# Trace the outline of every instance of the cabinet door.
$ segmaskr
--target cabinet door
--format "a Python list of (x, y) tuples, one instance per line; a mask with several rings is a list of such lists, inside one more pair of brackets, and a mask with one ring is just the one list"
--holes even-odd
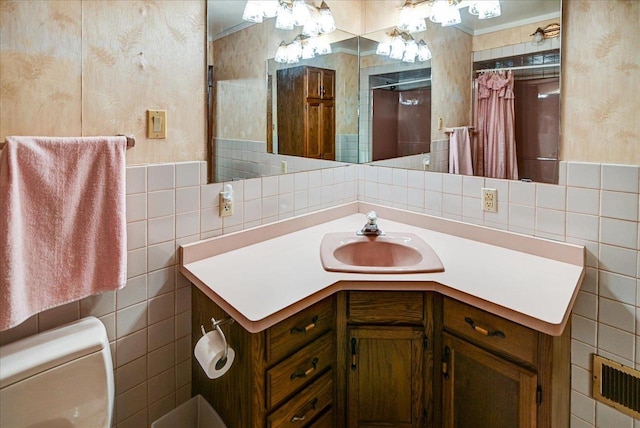
[(442, 379), (443, 423), (444, 428), (488, 427), (495, 428), (536, 428), (536, 405), (537, 375), (528, 370), (492, 354), (456, 337), (443, 333)]
[(318, 68), (308, 67), (306, 70), (306, 98), (314, 98), (318, 99), (321, 98), (322, 92), (322, 88), (323, 70)]
[(323, 101), (322, 105), (321, 122), (322, 159), (329, 160), (335, 160), (335, 110), (333, 101)]
[(322, 77), (321, 88), (321, 95), (322, 99), (329, 100), (335, 100), (335, 70), (323, 70)]
[(322, 156), (323, 141), (322, 140), (322, 116), (323, 104), (318, 100), (315, 100), (306, 102), (305, 111), (306, 122), (305, 131), (305, 157), (320, 159)]
[(364, 326), (349, 328), (349, 353), (351, 360), (349, 364), (347, 409), (348, 415), (348, 428), (397, 427), (416, 427), (423, 426), (424, 406), (424, 370), (423, 331), (412, 327), (377, 327)]

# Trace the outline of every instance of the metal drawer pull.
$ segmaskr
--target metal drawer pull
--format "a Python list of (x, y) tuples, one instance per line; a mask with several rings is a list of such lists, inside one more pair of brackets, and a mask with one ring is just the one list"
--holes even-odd
[(311, 362), (312, 367), (308, 368), (306, 371), (300, 372), (295, 372), (291, 374), (290, 379), (292, 380), (298, 378), (304, 378), (310, 375), (317, 369), (317, 365), (318, 365), (319, 360), (316, 356)]
[(465, 317), (465, 322), (469, 324), (471, 328), (475, 330), (477, 332), (486, 336), (502, 338), (504, 339), (506, 337), (504, 333), (498, 330), (492, 331), (490, 331), (486, 329), (476, 325), (472, 318), (468, 318), (470, 317)]
[(311, 323), (302, 328), (300, 327), (294, 327), (290, 330), (290, 334), (303, 333), (307, 332), (317, 326), (318, 316), (314, 316), (311, 321)]
[(313, 400), (302, 408), (301, 408), (299, 412), (302, 413), (302, 416), (299, 416), (299, 413), (293, 414), (295, 415), (291, 418), (291, 422), (305, 421), (306, 419), (307, 414), (309, 410), (314, 411), (316, 410), (317, 402), (318, 402), (318, 398), (314, 398)]

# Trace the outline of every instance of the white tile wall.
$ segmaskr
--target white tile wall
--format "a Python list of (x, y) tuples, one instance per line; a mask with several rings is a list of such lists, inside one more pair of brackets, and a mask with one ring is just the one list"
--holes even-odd
[[(481, 179), (429, 172), (412, 172), (412, 180), (422, 181), (414, 174), (423, 174), (425, 192), (422, 207), (419, 203), (409, 204), (409, 210), (481, 224), (487, 226), (579, 244), (586, 247), (587, 270), (585, 279), (574, 308), (572, 318), (572, 408), (571, 427), (633, 427), (634, 423), (632, 419), (609, 407), (595, 402), (591, 397), (591, 353), (597, 353), (640, 370), (640, 241), (639, 210), (640, 166), (575, 162), (560, 162), (560, 185), (553, 185), (489, 179), (484, 179), (484, 186), (498, 189), (498, 213), (479, 212), (474, 206)], [(367, 202), (382, 203), (377, 192), (381, 184), (380, 176), (389, 174), (381, 168), (360, 166), (364, 169), (359, 187), (359, 199)], [(640, 421), (635, 421), (635, 427), (640, 427)]]
[[(145, 426), (190, 397), (190, 332), (191, 302), (188, 281), (177, 272), (175, 251), (178, 245), (355, 200), (384, 204), (410, 210), (584, 245), (587, 250), (587, 274), (572, 315), (572, 427), (633, 426), (633, 420), (606, 406), (596, 403), (590, 396), (590, 354), (594, 352), (640, 369), (640, 235), (638, 221), (640, 174), (637, 166), (561, 162), (561, 181), (567, 185), (552, 185), (458, 176), (434, 172), (402, 171), (380, 166), (362, 165), (260, 178), (231, 183), (235, 190), (234, 216), (222, 219), (218, 216), (218, 196), (223, 183), (205, 184), (206, 166), (203, 161), (127, 167), (128, 269), (128, 283), (124, 289), (89, 298), (43, 312), (15, 328), (0, 334), (0, 343), (7, 343), (88, 314), (98, 316), (107, 328), (113, 351), (117, 393), (115, 420), (118, 428)], [(498, 189), (498, 213), (481, 212), (479, 188), (483, 186)]]

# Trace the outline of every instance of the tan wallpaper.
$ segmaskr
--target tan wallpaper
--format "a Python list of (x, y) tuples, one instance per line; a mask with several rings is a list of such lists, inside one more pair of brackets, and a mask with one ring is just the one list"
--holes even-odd
[(265, 25), (254, 25), (213, 42), (214, 96), (216, 100), (216, 118), (214, 130), (214, 136), (218, 138), (254, 141), (266, 141), (266, 69), (267, 49), (269, 37), (269, 27)]
[[(0, 5), (0, 38), (2, 42), (0, 53), (0, 140), (9, 135), (50, 135), (59, 136), (133, 134), (136, 138), (136, 147), (127, 152), (127, 164), (206, 159), (205, 58), (205, 3), (201, 0), (83, 1), (70, 0), (58, 1), (15, 1), (1, 0)], [(167, 109), (167, 139), (146, 140), (146, 109)]]
[(640, 1), (634, 0), (586, 1), (582, 0), (564, 0), (563, 15), (564, 24), (562, 53), (561, 104), (562, 124), (561, 159), (565, 160), (633, 164), (640, 164), (640, 98), (638, 94), (640, 83)]
[(8, 1), (2, 0), (0, 6), (0, 142), (8, 135), (82, 135), (82, 98), (82, 4), (78, 0), (41, 2), (29, 1)]
[(472, 37), (464, 32), (437, 25), (430, 25), (428, 29), (430, 45), (432, 56), (432, 141), (447, 138), (443, 131), (438, 129), (438, 119), (443, 118), (443, 127), (450, 127), (471, 125), (471, 100), (470, 71), (472, 67)]
[(543, 28), (552, 23), (560, 23), (560, 18), (555, 18), (508, 29), (475, 36), (473, 38), (473, 44), (472, 48), (474, 52), (493, 48), (529, 42), (532, 40), (532, 35), (538, 27)]

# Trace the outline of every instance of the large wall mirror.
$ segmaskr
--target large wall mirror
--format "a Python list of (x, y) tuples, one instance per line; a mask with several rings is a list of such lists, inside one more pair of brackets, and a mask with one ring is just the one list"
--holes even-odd
[[(332, 53), (291, 64), (274, 61), (280, 43), (292, 41), (301, 31), (276, 30), (272, 18), (258, 24), (243, 22), (241, 17), (246, 1), (208, 0), (209, 73), (211, 90), (210, 103), (210, 135), (214, 181), (223, 181), (335, 166), (345, 163), (370, 163), (395, 167), (449, 172), (448, 148), (452, 127), (473, 126), (477, 109), (473, 88), (476, 77), (491, 74), (493, 69), (509, 67), (514, 78), (516, 118), (516, 141), (519, 175), (513, 178), (557, 183), (559, 131), (559, 106), (560, 42), (549, 25), (561, 22), (561, 0), (501, 1), (502, 17), (480, 20), (461, 9), (462, 23), (447, 28), (427, 21), (427, 30), (410, 35), (417, 41), (424, 40), (431, 50), (431, 59), (409, 63), (376, 55), (377, 45), (393, 32), (399, 9), (405, 1), (348, 2), (367, 9), (367, 17), (374, 16), (375, 23), (364, 24), (365, 31), (340, 27), (331, 36)], [(296, 75), (313, 72), (333, 82), (332, 97), (324, 107), (334, 111), (330, 129), (322, 132), (331, 134), (332, 146), (301, 151), (291, 148), (290, 141), (303, 139), (303, 130), (288, 136), (295, 124), (287, 119), (301, 114), (300, 105), (293, 98)], [(538, 30), (550, 29), (537, 38), (531, 35)], [(339, 6), (337, 1), (326, 1), (332, 9)]]

